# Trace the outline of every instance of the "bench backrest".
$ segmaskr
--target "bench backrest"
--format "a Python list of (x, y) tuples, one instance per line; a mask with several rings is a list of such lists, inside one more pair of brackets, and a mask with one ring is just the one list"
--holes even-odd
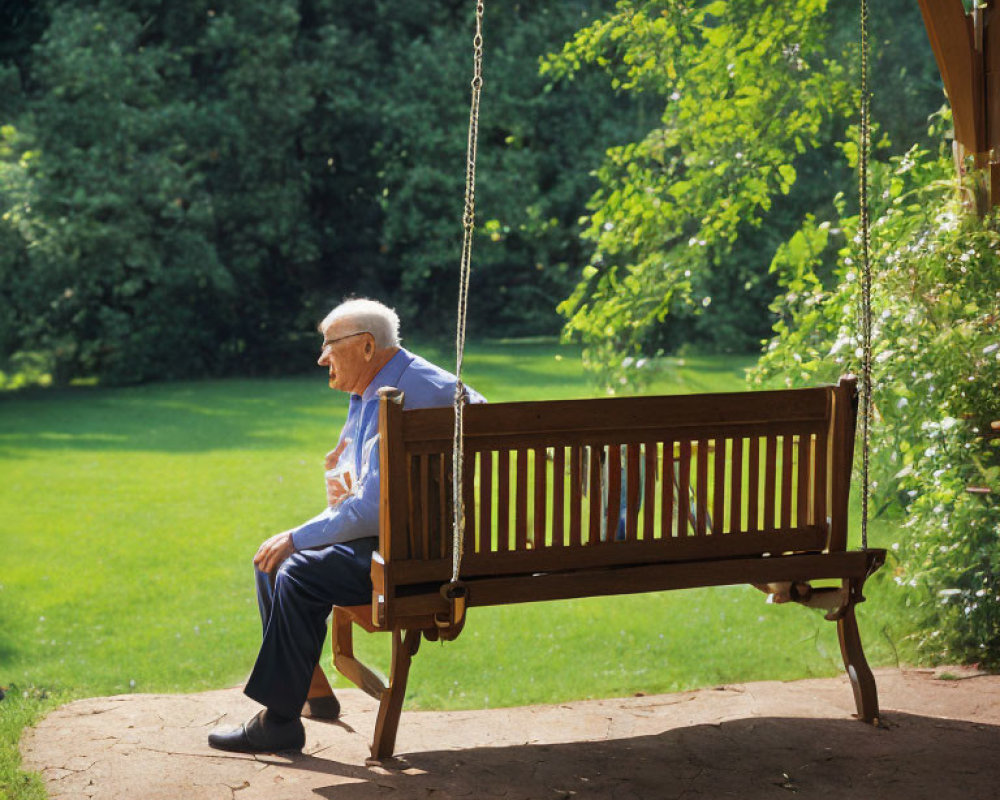
[[(856, 380), (844, 377), (837, 386), (744, 393), (487, 404), (465, 408), (465, 465), (462, 483), (467, 511), (461, 577), (530, 575), (538, 572), (730, 558), (749, 555), (844, 551), (847, 543), (847, 508), (856, 412)], [(380, 552), (384, 576), (391, 576), (392, 589), (447, 581), (452, 573), (451, 463), (454, 417), (452, 408), (405, 411), (401, 393), (384, 392), (381, 402), (381, 495)]]

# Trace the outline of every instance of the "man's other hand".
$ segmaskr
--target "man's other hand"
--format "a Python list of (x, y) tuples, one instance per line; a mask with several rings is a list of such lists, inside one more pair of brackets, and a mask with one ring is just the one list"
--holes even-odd
[(267, 573), (273, 573), (289, 555), (295, 552), (290, 530), (271, 537), (261, 544), (253, 560), (256, 567), (261, 571)]

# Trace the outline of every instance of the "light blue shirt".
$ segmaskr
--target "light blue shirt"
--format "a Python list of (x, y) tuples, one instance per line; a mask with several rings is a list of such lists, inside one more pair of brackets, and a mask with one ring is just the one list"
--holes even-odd
[[(339, 465), (349, 465), (352, 477), (352, 491), (336, 506), (327, 509), (292, 532), (292, 542), (297, 550), (316, 548), (378, 535), (380, 480), (378, 414), (378, 389), (385, 387), (396, 387), (404, 392), (404, 408), (412, 409), (453, 405), (456, 382), (455, 376), (420, 357), (401, 348), (375, 376), (362, 395), (351, 394), (347, 419), (338, 441), (351, 440), (341, 454)], [(482, 395), (466, 385), (469, 403), (486, 403)]]

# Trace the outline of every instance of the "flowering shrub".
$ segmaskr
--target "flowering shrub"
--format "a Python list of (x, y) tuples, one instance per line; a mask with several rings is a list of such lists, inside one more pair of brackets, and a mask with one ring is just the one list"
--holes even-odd
[[(896, 584), (914, 613), (915, 633), (921, 653), (930, 660), (962, 660), (1000, 667), (1000, 440), (989, 424), (1000, 419), (1000, 238), (997, 214), (981, 219), (967, 209), (970, 189), (956, 179), (950, 157), (914, 148), (904, 155), (873, 165), (872, 253), (873, 287), (873, 373), (872, 484), (874, 513), (899, 515), (899, 537), (893, 544)], [(820, 222), (811, 217), (777, 253), (771, 265), (785, 291), (771, 307), (780, 317), (753, 380), (758, 383), (794, 385), (835, 380), (840, 373), (859, 371), (861, 326), (858, 313), (860, 285), (856, 243), (857, 217), (847, 215), (843, 198), (837, 198), (838, 221)], [(844, 146), (849, 160), (856, 161), (856, 147)]]

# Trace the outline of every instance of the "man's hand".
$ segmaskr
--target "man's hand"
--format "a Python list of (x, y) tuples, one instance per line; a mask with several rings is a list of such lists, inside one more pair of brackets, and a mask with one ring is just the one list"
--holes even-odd
[(350, 438), (346, 438), (341, 442), (339, 443), (335, 449), (327, 453), (325, 457), (325, 469), (327, 470), (332, 469), (337, 466), (340, 457), (345, 448), (350, 444), (351, 440)]
[(350, 494), (353, 484), (350, 473), (345, 471), (335, 478), (326, 478), (326, 488), (328, 507), (332, 508), (338, 504), (345, 497)]
[(283, 561), (295, 551), (290, 530), (271, 537), (261, 544), (253, 560), (256, 567), (261, 571), (267, 573), (272, 573), (276, 571)]

